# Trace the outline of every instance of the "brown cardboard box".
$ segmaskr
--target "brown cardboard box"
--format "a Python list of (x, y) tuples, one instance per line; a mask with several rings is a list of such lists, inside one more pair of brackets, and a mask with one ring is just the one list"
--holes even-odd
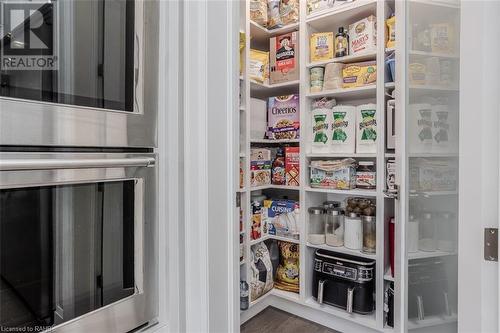
[(270, 84), (274, 84), (292, 81), (299, 79), (299, 44), (298, 39), (299, 35), (297, 31), (270, 38)]

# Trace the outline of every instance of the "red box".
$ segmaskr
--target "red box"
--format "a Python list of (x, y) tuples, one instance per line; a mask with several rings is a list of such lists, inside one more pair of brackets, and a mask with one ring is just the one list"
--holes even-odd
[(285, 147), (285, 159), (286, 185), (291, 186), (299, 186), (300, 180), (299, 182), (300, 176), (300, 147)]

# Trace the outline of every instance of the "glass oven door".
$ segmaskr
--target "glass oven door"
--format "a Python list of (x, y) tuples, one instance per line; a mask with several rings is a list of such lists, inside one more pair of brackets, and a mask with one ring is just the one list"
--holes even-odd
[(128, 0), (94, 0), (90, 1), (74, 0), (57, 1), (43, 0), (36, 1), (0, 0), (0, 145), (30, 146), (156, 147), (158, 47), (158, 16), (157, 1)]
[(104, 159), (97, 154), (68, 158), (63, 154), (38, 154), (38, 158), (9, 154), (2, 154), (0, 165), (1, 186), (0, 191), (0, 328), (35, 332), (48, 327), (63, 332), (73, 330), (126, 332), (156, 318), (155, 284), (155, 227), (155, 179), (154, 155), (128, 156), (119, 153), (117, 157), (108, 156)]

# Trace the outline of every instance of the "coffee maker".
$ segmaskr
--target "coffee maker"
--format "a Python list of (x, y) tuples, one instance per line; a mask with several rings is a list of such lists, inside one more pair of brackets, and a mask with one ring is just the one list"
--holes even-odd
[(319, 249), (315, 253), (313, 279), (313, 295), (319, 304), (326, 304), (341, 308), (350, 313), (368, 314), (373, 312), (375, 308), (374, 298), (375, 288), (374, 280), (375, 274), (375, 261), (349, 255), (331, 252)]

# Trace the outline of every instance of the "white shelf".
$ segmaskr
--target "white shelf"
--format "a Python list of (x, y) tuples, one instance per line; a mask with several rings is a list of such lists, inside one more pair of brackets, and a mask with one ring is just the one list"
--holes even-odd
[(390, 89), (396, 88), (395, 87), (395, 82), (386, 82), (385, 84), (385, 88)]
[(326, 31), (333, 31), (332, 27), (343, 26), (347, 26), (355, 22), (372, 14), (376, 16), (376, 10), (377, 0), (357, 0), (350, 3), (337, 6), (335, 6), (331, 9), (312, 14), (306, 17), (306, 22), (310, 27), (319, 32)]
[(293, 190), (297, 191), (300, 190), (300, 186), (296, 186), (280, 185), (275, 185), (269, 184), (271, 185), (267, 185), (252, 187), (249, 189), (252, 191), (256, 191), (261, 190), (272, 189), (289, 190)]
[(255, 22), (250, 21), (250, 33), (252, 38), (250, 42), (256, 42), (260, 44), (265, 43), (269, 44), (269, 39), (275, 36), (288, 33), (293, 31), (297, 31), (299, 28), (299, 22), (292, 24), (280, 28), (274, 29), (268, 29), (263, 27)]
[(385, 48), (385, 53), (390, 53), (395, 51), (395, 48), (393, 47), (391, 48)]
[(410, 56), (427, 57), (435, 57), (451, 59), (459, 59), (459, 55), (457, 54), (450, 54), (431, 52), (415, 50), (410, 50), (409, 53)]
[(409, 156), (411, 158), (451, 158), (460, 156), (458, 154), (458, 153), (410, 153)]
[(396, 156), (396, 154), (394, 153), (385, 153), (385, 157), (388, 158), (395, 158)]
[(351, 196), (359, 196), (374, 197), (378, 194), (376, 190), (364, 190), (360, 189), (346, 190), (339, 190), (331, 189), (319, 188), (307, 187), (304, 189), (308, 192), (315, 192), (331, 194), (339, 194)]
[(271, 291), (272, 295), (286, 299), (292, 301), (296, 302), (300, 302), (300, 295), (297, 293), (286, 291), (278, 289), (276, 287)]
[(250, 301), (249, 308), (250, 308), (257, 304), (261, 302), (271, 295), (273, 290), (272, 289), (265, 294), (261, 296), (255, 300)]
[(457, 254), (453, 252), (436, 251), (432, 252), (421, 251), (417, 251), (419, 252), (412, 253), (408, 253), (408, 259), (411, 260), (416, 259), (431, 258), (449, 256), (453, 256)]
[(455, 314), (450, 315), (452, 316), (431, 316), (427, 317), (423, 320), (409, 319), (408, 322), (408, 330), (418, 329), (440, 325), (445, 324), (457, 322), (457, 315)]
[(261, 237), (261, 238), (255, 240), (251, 240), (250, 242), (250, 246), (260, 243), (269, 239), (277, 240), (279, 241), (283, 241), (296, 244), (300, 244), (300, 240), (291, 238), (278, 236), (276, 235), (271, 235), (267, 234), (262, 236)]
[(269, 97), (278, 96), (287, 94), (298, 93), (300, 81), (297, 80), (276, 84), (260, 83), (254, 80), (250, 80), (250, 90), (252, 97), (261, 99), (265, 99)]
[(376, 84), (372, 84), (363, 87), (349, 88), (345, 88), (332, 90), (328, 90), (319, 92), (311, 93), (307, 93), (306, 96), (310, 98), (325, 97), (330, 97), (348, 99), (357, 99), (376, 98)]
[(308, 153), (307, 152), (306, 157), (311, 158), (376, 158), (378, 154), (364, 153), (313, 153)]
[(334, 252), (345, 254), (376, 260), (376, 254), (365, 253), (359, 250), (353, 250), (343, 247), (335, 247), (324, 244), (325, 245), (317, 245), (309, 243), (307, 243), (307, 246), (311, 248), (321, 249), (329, 251)]
[(237, 189), (237, 192), (240, 193), (246, 192), (246, 188), (241, 188)]
[(308, 63), (305, 67), (309, 68), (317, 66), (324, 66), (329, 63), (349, 63), (365, 61), (370, 60), (375, 60), (376, 58), (376, 52), (368, 52), (366, 53), (358, 54), (335, 58), (328, 60), (325, 61)]
[(296, 143), (300, 143), (300, 139), (284, 139), (280, 140), (264, 139), (251, 139), (250, 142), (251, 143), (273, 144), (279, 144)]
[(410, 197), (416, 196), (428, 198), (434, 197), (451, 196), (457, 196), (459, 192), (455, 191), (410, 191), (409, 194)]
[(391, 275), (391, 271), (390, 266), (385, 272), (384, 276), (384, 280), (393, 282), (395, 281), (393, 276)]
[(312, 296), (305, 301), (306, 305), (314, 309), (316, 309), (328, 314), (336, 316), (356, 323), (373, 329), (377, 329), (376, 320), (376, 314), (375, 316), (376, 311), (373, 311), (373, 313), (365, 315), (354, 313), (349, 313), (342, 309), (333, 306), (327, 305), (320, 305)]

